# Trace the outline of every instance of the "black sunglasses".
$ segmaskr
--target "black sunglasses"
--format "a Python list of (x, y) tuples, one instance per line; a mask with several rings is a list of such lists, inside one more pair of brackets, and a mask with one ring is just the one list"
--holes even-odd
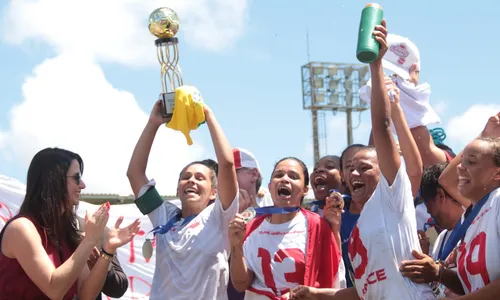
[(81, 179), (82, 177), (80, 173), (75, 174), (70, 176), (66, 176), (69, 177), (70, 177), (74, 179), (77, 185), (80, 185)]

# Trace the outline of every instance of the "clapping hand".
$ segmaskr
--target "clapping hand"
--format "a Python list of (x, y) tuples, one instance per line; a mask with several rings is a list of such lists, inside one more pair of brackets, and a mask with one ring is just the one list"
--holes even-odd
[(137, 219), (132, 223), (126, 227), (120, 228), (120, 226), (123, 221), (123, 216), (120, 216), (117, 220), (114, 227), (110, 229), (108, 235), (107, 240), (103, 247), (106, 252), (113, 254), (116, 250), (118, 248), (128, 243), (135, 237), (138, 232), (140, 228), (140, 221), (141, 220)]

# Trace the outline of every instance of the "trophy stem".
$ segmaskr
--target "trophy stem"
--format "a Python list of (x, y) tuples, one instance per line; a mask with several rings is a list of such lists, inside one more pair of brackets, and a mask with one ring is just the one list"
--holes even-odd
[(164, 64), (162, 63), (162, 59), (161, 48), (159, 47), (157, 47), (157, 56), (158, 60), (160, 63), (160, 77), (162, 88), (162, 93), (165, 93), (166, 91), (166, 85), (164, 77), (166, 71), (165, 68)]
[(155, 42), (157, 49), (157, 57), (160, 64), (161, 72), (161, 78), (162, 92), (159, 98), (163, 101), (164, 115), (170, 117), (173, 113), (175, 89), (183, 85), (182, 75), (178, 63), (179, 59), (178, 44), (178, 39), (174, 37), (170, 38), (161, 38), (156, 40)]
[(179, 57), (178, 44), (175, 44), (174, 46), (175, 60), (175, 71), (174, 73), (177, 79), (177, 82), (179, 86), (182, 86), (183, 84), (182, 74), (180, 69), (178, 65)]

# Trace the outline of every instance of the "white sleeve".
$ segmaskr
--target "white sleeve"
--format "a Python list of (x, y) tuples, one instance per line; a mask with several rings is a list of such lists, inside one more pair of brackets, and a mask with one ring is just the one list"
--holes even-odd
[(217, 220), (220, 220), (221, 232), (226, 236), (228, 236), (228, 230), (229, 222), (234, 219), (235, 215), (238, 213), (239, 205), (239, 192), (238, 192), (230, 205), (225, 211), (220, 200), (218, 195), (213, 205), (215, 206), (213, 211)]
[(391, 187), (385, 177), (381, 172), (379, 186), (381, 190), (383, 199), (387, 201), (389, 208), (395, 212), (401, 213), (408, 209), (415, 210), (413, 200), (413, 196), (411, 188), (411, 183), (407, 174), (405, 168), (402, 163), (397, 173), (392, 185)]
[(214, 204), (209, 205), (213, 207), (210, 212), (209, 219), (209, 223), (213, 224), (214, 228), (218, 228), (223, 240), (224, 246), (226, 250), (226, 259), (228, 261), (231, 249), (228, 229), (229, 223), (235, 216), (238, 212), (239, 206), (239, 193), (237, 193), (230, 206), (225, 210), (222, 206), (222, 204), (218, 196), (217, 197)]
[(137, 198), (138, 198), (142, 197), (149, 189), (156, 186), (156, 183), (154, 179), (151, 179), (148, 183), (144, 184), (140, 189)]
[[(171, 203), (165, 201), (164, 203), (149, 213), (148, 216), (152, 224), (153, 228), (160, 225), (164, 225), (180, 211), (178, 207)], [(142, 197), (150, 189), (156, 186), (156, 182), (152, 178), (148, 183), (142, 186), (138, 194), (138, 198)]]

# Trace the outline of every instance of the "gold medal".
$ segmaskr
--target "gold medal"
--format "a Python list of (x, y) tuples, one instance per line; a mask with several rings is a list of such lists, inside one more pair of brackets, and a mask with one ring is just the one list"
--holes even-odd
[(142, 253), (145, 259), (148, 261), (151, 259), (153, 252), (153, 248), (152, 243), (150, 239), (146, 238), (146, 239), (142, 247)]

